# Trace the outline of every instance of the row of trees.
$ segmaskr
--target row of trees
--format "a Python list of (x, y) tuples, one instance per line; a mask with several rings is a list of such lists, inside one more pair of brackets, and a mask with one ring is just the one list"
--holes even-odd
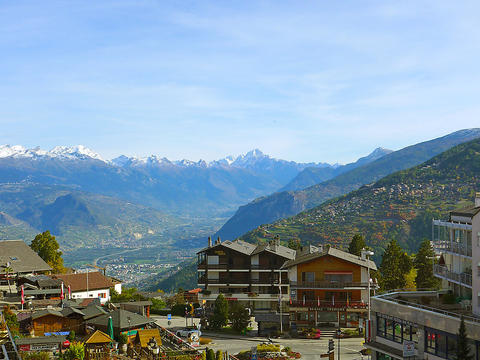
[[(388, 290), (408, 288), (427, 289), (437, 289), (441, 283), (433, 274), (433, 267), (435, 255), (433, 248), (429, 240), (425, 239), (422, 243), (417, 254), (409, 255), (399, 246), (396, 240), (391, 241), (383, 254), (379, 270), (376, 275), (379, 279), (380, 286), (382, 290)], [(353, 236), (348, 249), (349, 253), (360, 256), (363, 249), (368, 248), (363, 235), (357, 234)]]

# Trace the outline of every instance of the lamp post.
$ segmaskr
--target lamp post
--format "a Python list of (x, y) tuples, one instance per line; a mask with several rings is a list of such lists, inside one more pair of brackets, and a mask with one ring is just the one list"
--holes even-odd
[(367, 267), (368, 287), (368, 318), (369, 322), (371, 319), (370, 300), (371, 294), (370, 281), (371, 283), (370, 274), (370, 268), (369, 257), (373, 256), (374, 254), (374, 252), (372, 251), (363, 249), (362, 252), (362, 258), (363, 256), (366, 258), (367, 262)]

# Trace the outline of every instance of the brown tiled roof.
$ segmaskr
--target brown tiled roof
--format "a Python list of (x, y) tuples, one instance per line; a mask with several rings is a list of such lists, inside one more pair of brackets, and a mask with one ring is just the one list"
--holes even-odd
[(65, 274), (58, 274), (54, 276), (64, 282), (65, 289), (70, 286), (72, 292), (85, 291), (87, 290), (87, 277), (88, 275), (88, 290), (107, 289), (113, 287), (113, 283), (110, 279), (99, 272), (90, 272), (88, 273)]

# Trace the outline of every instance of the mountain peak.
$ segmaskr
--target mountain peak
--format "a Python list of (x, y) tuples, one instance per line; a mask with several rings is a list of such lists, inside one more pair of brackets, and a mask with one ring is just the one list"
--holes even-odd
[(67, 147), (69, 146), (55, 146), (52, 150), (48, 151), (43, 150), (39, 147), (28, 149), (20, 145), (16, 145), (12, 146), (8, 145), (0, 145), (0, 158), (12, 157), (17, 158), (33, 158), (44, 157), (68, 159), (85, 159), (90, 158), (103, 161), (99, 154), (82, 145)]

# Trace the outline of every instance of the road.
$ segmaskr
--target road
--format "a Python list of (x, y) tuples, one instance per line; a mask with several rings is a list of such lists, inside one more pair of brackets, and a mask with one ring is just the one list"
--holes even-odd
[[(227, 335), (216, 336), (208, 333), (203, 335), (214, 340), (207, 346), (215, 350), (219, 349), (227, 351), (231, 354), (236, 354), (243, 350), (248, 350), (257, 345), (267, 340), (267, 338), (257, 337), (244, 337), (234, 336), (230, 337)], [(304, 360), (321, 360), (320, 355), (326, 353), (328, 348), (328, 338), (315, 340), (305, 339), (273, 339), (274, 343), (279, 343), (285, 346), (289, 346), (292, 350), (301, 353)], [(340, 360), (353, 360), (368, 359), (364, 357), (358, 352), (363, 348), (363, 339), (360, 338), (340, 339)], [(181, 327), (185, 327), (185, 318), (181, 317), (173, 317), (170, 326), (168, 326), (168, 321), (165, 316), (155, 316), (156, 322), (160, 325), (169, 328), (173, 331)], [(335, 340), (335, 349), (337, 352), (338, 346), (338, 340)], [(194, 319), (194, 323), (198, 325), (199, 319)], [(191, 325), (191, 319), (189, 319), (187, 324)], [(335, 359), (338, 359), (338, 354), (336, 353)]]

